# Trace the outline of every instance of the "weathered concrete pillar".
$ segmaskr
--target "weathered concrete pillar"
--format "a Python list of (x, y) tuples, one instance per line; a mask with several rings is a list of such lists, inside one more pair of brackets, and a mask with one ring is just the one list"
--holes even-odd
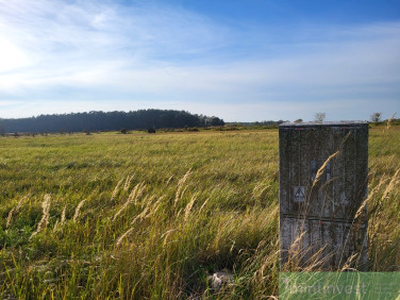
[(367, 257), (367, 208), (364, 202), (367, 198), (368, 170), (368, 122), (325, 122), (323, 123), (286, 123), (279, 126), (280, 176), (280, 233), (281, 265), (290, 264), (300, 267), (308, 267), (319, 263), (323, 270), (335, 270), (340, 269), (347, 264), (359, 269), (365, 268)]

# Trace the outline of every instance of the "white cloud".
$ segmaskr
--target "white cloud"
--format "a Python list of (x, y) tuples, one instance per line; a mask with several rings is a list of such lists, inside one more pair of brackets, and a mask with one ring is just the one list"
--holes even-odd
[[(52, 86), (57, 80), (59, 84), (79, 83), (86, 84), (96, 84), (98, 77), (119, 74), (127, 74), (126, 70), (140, 71), (154, 69), (153, 65), (159, 66), (166, 57), (202, 53), (221, 45), (223, 39), (218, 35), (219, 29), (213, 26), (213, 22), (188, 12), (159, 7), (122, 7), (110, 4), (97, 5), (89, 1), (71, 4), (61, 1), (50, 1), (44, 0), (34, 1), (21, 0), (12, 2), (0, 2), (0, 15), (3, 19), (0, 43), (9, 46), (2, 51), (8, 62), (7, 68), (1, 66), (0, 73), (7, 77), (11, 75), (6, 71), (15, 71), (17, 75), (6, 78), (7, 83), (3, 82), (2, 89), (24, 85), (36, 86), (40, 84)], [(21, 66), (21, 56), (30, 58), (33, 63), (29, 68), (18, 70)], [(99, 73), (91, 81), (86, 74)], [(10, 60), (9, 55), (13, 51), (15, 58)]]
[(8, 40), (4, 38), (0, 37), (0, 62), (1, 70), (4, 71), (20, 68), (30, 63), (26, 54), (22, 51), (18, 47)]

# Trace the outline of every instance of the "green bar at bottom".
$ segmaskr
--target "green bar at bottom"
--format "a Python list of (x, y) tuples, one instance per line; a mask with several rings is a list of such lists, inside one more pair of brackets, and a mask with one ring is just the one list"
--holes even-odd
[(279, 293), (280, 299), (400, 299), (400, 272), (281, 272), (279, 278)]

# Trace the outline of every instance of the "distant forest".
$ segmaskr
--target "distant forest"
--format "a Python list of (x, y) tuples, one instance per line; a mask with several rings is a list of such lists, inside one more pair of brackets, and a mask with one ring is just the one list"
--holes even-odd
[(15, 119), (0, 119), (0, 133), (14, 133), (29, 132), (34, 133), (57, 132), (72, 132), (95, 131), (112, 131), (124, 129), (131, 130), (169, 128), (199, 127), (214, 126), (221, 126), (225, 124), (220, 118), (194, 114), (185, 111), (169, 110), (148, 109), (142, 110), (126, 112), (118, 111), (109, 112), (95, 111), (80, 113), (42, 115), (35, 117)]

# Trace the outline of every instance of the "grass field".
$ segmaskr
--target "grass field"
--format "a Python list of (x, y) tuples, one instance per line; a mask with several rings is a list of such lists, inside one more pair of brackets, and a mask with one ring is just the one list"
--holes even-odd
[[(0, 279), (0, 298), (64, 298), (105, 299), (109, 298), (172, 299), (193, 297), (231, 299), (259, 299), (278, 295), (279, 258), (278, 217), (278, 193), (279, 183), (277, 130), (257, 130), (255, 131), (168, 133), (147, 134), (135, 133), (125, 135), (116, 133), (60, 135), (12, 138), (6, 137), (0, 138)], [(400, 271), (400, 126), (376, 126), (370, 130), (369, 165), (369, 208), (370, 269), (374, 271)], [(224, 269), (235, 275), (233, 281), (215, 294), (207, 282), (207, 275)]]

